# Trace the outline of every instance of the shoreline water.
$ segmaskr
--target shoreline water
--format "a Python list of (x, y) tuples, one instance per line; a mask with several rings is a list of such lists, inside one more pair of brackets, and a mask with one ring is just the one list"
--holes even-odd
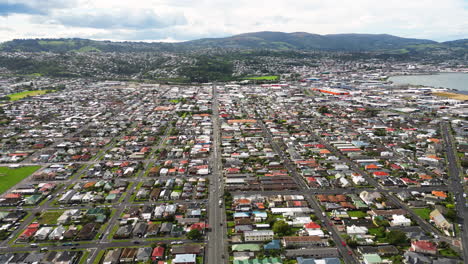
[[(440, 88), (447, 89), (447, 92), (464, 95), (468, 95), (468, 73), (464, 72), (436, 72), (432, 73), (427, 72), (418, 74), (396, 75), (389, 76), (388, 81), (394, 84), (401, 85), (426, 86), (424, 87)], [(425, 75), (429, 78), (424, 78)], [(454, 75), (453, 77), (449, 75)], [(440, 76), (442, 77), (435, 77)]]

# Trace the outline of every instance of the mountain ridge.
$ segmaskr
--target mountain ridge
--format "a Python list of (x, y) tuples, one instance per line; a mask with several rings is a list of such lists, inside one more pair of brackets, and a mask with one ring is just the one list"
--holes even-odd
[(0, 43), (0, 51), (12, 52), (16, 51), (31, 52), (68, 52), (72, 51), (81, 52), (146, 52), (169, 51), (188, 51), (207, 48), (257, 49), (282, 50), (328, 51), (363, 52), (388, 51), (401, 51), (399, 52), (441, 49), (468, 49), (468, 39), (464, 39), (442, 42), (437, 42), (432, 40), (400, 37), (387, 34), (364, 34), (354, 33), (321, 35), (304, 32), (294, 32), (290, 33), (270, 31), (244, 33), (222, 38), (207, 38), (175, 43), (151, 42), (94, 40), (79, 38), (69, 38), (17, 39)]

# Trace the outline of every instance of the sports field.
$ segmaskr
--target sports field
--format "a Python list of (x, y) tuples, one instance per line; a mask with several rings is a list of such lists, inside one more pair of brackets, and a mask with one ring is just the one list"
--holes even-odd
[(279, 78), (279, 76), (275, 75), (271, 76), (266, 76), (250, 77), (249, 77), (245, 79), (252, 80), (269, 80), (273, 81), (274, 80), (278, 80)]
[(29, 166), (27, 167), (14, 168), (4, 167), (0, 167), (0, 194), (2, 194), (7, 190), (18, 183), (19, 182), (26, 178), (34, 172), (40, 168), (40, 166)]
[(8, 95), (6, 96), (10, 98), (10, 101), (16, 101), (24, 98), (30, 96), (34, 96), (46, 94), (48, 92), (53, 91), (51, 90), (34, 90), (32, 91), (25, 91), (13, 94)]

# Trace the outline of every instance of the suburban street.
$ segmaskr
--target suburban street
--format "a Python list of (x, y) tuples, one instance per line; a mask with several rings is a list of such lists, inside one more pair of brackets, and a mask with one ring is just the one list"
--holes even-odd
[(465, 191), (462, 182), (464, 181), (461, 177), (462, 173), (460, 171), (452, 137), (449, 125), (446, 121), (441, 124), (441, 129), (444, 142), (444, 145), (446, 149), (448, 171), (450, 178), (450, 187), (454, 194), (454, 198), (456, 201), (456, 208), (458, 217), (457, 222), (455, 225), (460, 224), (461, 227), (460, 230), (461, 239), (463, 247), (463, 254), (465, 259), (468, 259), (468, 209), (466, 205)]

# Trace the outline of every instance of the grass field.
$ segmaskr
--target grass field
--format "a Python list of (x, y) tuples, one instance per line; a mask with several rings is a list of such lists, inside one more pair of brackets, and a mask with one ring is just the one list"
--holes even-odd
[(248, 80), (268, 80), (272, 81), (280, 79), (279, 78), (279, 76), (275, 75), (271, 75), (273, 76), (265, 76), (251, 77), (245, 78)]
[(430, 219), (429, 215), (431, 211), (429, 208), (417, 208), (412, 210), (420, 217), (425, 220), (429, 220)]
[(446, 92), (435, 92), (437, 93), (433, 93), (433, 95), (441, 97), (444, 97), (457, 100), (468, 100), (468, 95), (454, 93)]
[(38, 219), (38, 223), (39, 223), (42, 225), (46, 224), (49, 225), (53, 225), (57, 224), (57, 219), (62, 215), (64, 211), (50, 211), (48, 212), (44, 212), (40, 217), (40, 219)]
[(347, 212), (350, 217), (364, 218), (364, 217), (368, 216), (367, 213), (360, 211), (349, 211)]
[(26, 178), (34, 172), (40, 168), (40, 166), (31, 166), (27, 167), (14, 168), (4, 167), (0, 167), (0, 194), (4, 193), (6, 191), (10, 188), (15, 185), (19, 182)]
[(7, 95), (10, 99), (10, 101), (16, 101), (24, 98), (30, 96), (36, 96), (46, 94), (47, 92), (51, 92), (53, 90), (35, 90), (31, 91), (25, 91), (13, 94)]

